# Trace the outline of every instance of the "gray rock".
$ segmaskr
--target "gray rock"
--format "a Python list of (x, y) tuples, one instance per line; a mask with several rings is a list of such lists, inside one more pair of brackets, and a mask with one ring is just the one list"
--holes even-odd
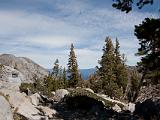
[(57, 111), (53, 109), (48, 108), (50, 107), (39, 106), (38, 109), (40, 109), (41, 113), (42, 111), (44, 115), (50, 119), (53, 118), (54, 115), (57, 114)]
[(122, 111), (120, 107), (119, 107), (116, 103), (114, 107), (111, 108), (117, 112), (121, 112)]
[(0, 120), (13, 120), (13, 116), (10, 105), (6, 99), (2, 96), (0, 94), (0, 109), (1, 107), (0, 112)]
[(27, 58), (23, 57), (16, 57), (13, 55), (7, 54), (3, 54), (1, 55), (0, 56), (0, 62), (2, 65), (11, 66), (9, 67), (14, 68), (18, 71), (22, 73), (26, 81), (27, 82), (34, 79), (32, 78), (34, 77), (39, 78), (43, 77), (48, 74), (48, 71), (42, 67), (31, 60)]
[(156, 85), (149, 86), (143, 87), (141, 88), (140, 93), (136, 101), (137, 102), (141, 102), (141, 103), (148, 99), (152, 99), (152, 101), (155, 101), (160, 99), (160, 84), (158, 84)]
[[(18, 84), (16, 83), (10, 83), (2, 81), (0, 81), (0, 93), (1, 93), (8, 96), (8, 100), (10, 104), (11, 108), (9, 108), (2, 102), (0, 97), (0, 108), (6, 108), (4, 109), (0, 109), (0, 120), (2, 119), (1, 118), (1, 112), (3, 116), (3, 114), (7, 114), (9, 116), (6, 110), (7, 109), (14, 109), (11, 111), (16, 111), (18, 114), (23, 116), (29, 120), (38, 120), (52, 118), (52, 115), (56, 114), (57, 112), (53, 109), (48, 108), (50, 107), (39, 106), (41, 99), (41, 96), (37, 93), (34, 94), (30, 96), (28, 96), (24, 93), (20, 93), (18, 89), (17, 88)], [(12, 120), (10, 119), (5, 119), (5, 118), (1, 120), (5, 120)], [(42, 109), (40, 111), (39, 107)]]
[(21, 83), (16, 83), (12, 82), (14, 83), (5, 81), (0, 81), (0, 92), (2, 88), (3, 89), (14, 91), (19, 91), (19, 87)]
[(141, 116), (144, 120), (160, 120), (160, 99), (148, 99), (143, 102), (141, 104), (140, 102), (136, 103), (135, 109), (134, 113), (137, 115)]
[(58, 102), (62, 100), (63, 99), (65, 95), (69, 94), (69, 91), (65, 89), (58, 89), (60, 90), (56, 90), (54, 98), (54, 100)]
[(135, 104), (133, 103), (128, 103), (128, 105), (127, 103), (123, 109), (126, 110), (130, 111), (132, 114), (135, 110)]
[(21, 72), (20, 72), (17, 70), (8, 66), (3, 65), (3, 66), (0, 71), (0, 81), (4, 81), (12, 83), (20, 83), (25, 81), (25, 79)]
[(53, 91), (51, 92), (54, 97), (55, 93), (55, 92)]
[(38, 106), (41, 100), (41, 96), (37, 93), (34, 94), (28, 97), (32, 98), (31, 99), (31, 103), (36, 106)]
[(17, 112), (15, 112), (21, 115), (30, 120), (39, 120), (43, 117), (39, 115), (40, 111), (37, 109), (35, 107), (31, 102), (29, 97), (24, 94), (21, 93), (17, 91), (4, 89), (0, 89), (0, 93), (1, 92), (4, 94), (9, 96), (9, 102), (12, 107), (15, 111), (15, 108)]
[(94, 91), (92, 89), (88, 88), (82, 88), (90, 92), (94, 93)]

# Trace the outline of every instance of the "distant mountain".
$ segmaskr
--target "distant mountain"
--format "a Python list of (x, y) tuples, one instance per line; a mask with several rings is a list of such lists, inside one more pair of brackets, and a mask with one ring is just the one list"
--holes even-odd
[[(91, 74), (95, 73), (96, 69), (97, 68), (91, 68), (89, 69), (79, 69), (79, 70), (81, 74), (83, 79), (86, 80), (88, 79)], [(51, 74), (52, 70), (52, 69), (48, 69), (48, 70)]]
[(79, 70), (81, 74), (83, 79), (86, 80), (88, 79), (90, 75), (95, 73), (96, 72), (96, 68), (91, 68), (89, 69), (81, 69)]

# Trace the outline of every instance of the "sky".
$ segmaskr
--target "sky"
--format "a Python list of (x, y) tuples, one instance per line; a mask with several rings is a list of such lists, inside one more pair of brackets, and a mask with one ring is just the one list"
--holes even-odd
[(104, 45), (105, 38), (108, 36), (112, 38), (113, 43), (117, 37), (121, 45), (120, 51), (126, 55), (128, 65), (136, 65), (137, 61), (139, 61), (139, 57), (135, 56), (135, 52), (136, 53), (139, 46), (138, 41), (134, 35), (134, 26), (139, 24), (147, 17), (152, 17), (156, 18), (160, 16), (160, 14), (158, 11), (160, 8), (160, 0), (154, 0), (154, 4), (151, 6), (146, 6), (140, 10), (136, 8), (131, 12), (127, 14), (113, 8), (112, 7), (112, 0), (0, 0), (0, 54), (14, 54), (15, 56), (28, 57), (42, 66), (46, 68), (52, 68), (54, 61), (58, 58), (61, 65), (66, 67), (68, 61), (68, 57), (71, 43), (73, 43), (75, 47), (75, 51), (77, 58), (79, 68), (92, 68), (98, 65), (98, 60), (100, 60), (103, 53), (102, 49)]

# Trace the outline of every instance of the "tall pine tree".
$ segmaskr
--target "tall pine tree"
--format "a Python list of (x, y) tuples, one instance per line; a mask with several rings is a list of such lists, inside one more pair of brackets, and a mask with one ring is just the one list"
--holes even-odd
[(115, 71), (114, 69), (115, 73), (117, 86), (118, 85), (121, 89), (122, 88), (124, 94), (127, 86), (128, 80), (127, 69), (126, 71), (125, 61), (122, 59), (125, 58), (121, 55), (119, 50), (120, 46), (118, 39), (116, 38), (115, 53)]
[(59, 60), (57, 58), (56, 61), (55, 60), (54, 65), (52, 71), (52, 78), (53, 76), (56, 80), (59, 74)]
[(63, 73), (63, 78), (64, 88), (68, 87), (67, 86), (67, 82), (66, 71), (65, 67), (64, 66)]
[(119, 90), (118, 86), (116, 82), (116, 76), (114, 71), (115, 67), (115, 51), (112, 41), (108, 36), (105, 41), (105, 45), (103, 49), (103, 54), (101, 59), (99, 63), (100, 65), (100, 67), (98, 73), (99, 74), (102, 85), (102, 89), (103, 89), (105, 94), (109, 95), (111, 97), (117, 97), (121, 96)]
[(79, 76), (78, 67), (77, 60), (74, 50), (74, 46), (75, 45), (71, 44), (70, 53), (68, 63), (68, 75), (69, 83), (69, 87), (76, 87), (79, 81)]

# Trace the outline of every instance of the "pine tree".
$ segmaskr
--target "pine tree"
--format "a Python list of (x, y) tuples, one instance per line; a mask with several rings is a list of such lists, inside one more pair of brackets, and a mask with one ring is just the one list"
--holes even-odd
[(69, 54), (68, 67), (68, 72), (69, 76), (68, 74), (69, 83), (69, 87), (76, 87), (79, 81), (79, 77), (78, 66), (76, 56), (74, 50), (74, 46), (75, 45), (71, 44), (70, 55)]
[(126, 68), (125, 64), (124, 55), (121, 55), (119, 50), (120, 46), (118, 39), (116, 37), (116, 41), (115, 54), (115, 70), (116, 82), (120, 89), (121, 87), (123, 91), (123, 94), (125, 92), (128, 80), (128, 77)]
[(135, 34), (138, 39), (139, 39), (139, 43), (140, 47), (138, 50), (138, 51), (137, 55), (142, 56), (141, 59), (142, 60), (138, 63), (139, 69), (140, 67), (140, 72), (142, 72), (143, 76), (142, 76), (139, 88), (139, 90), (141, 86), (145, 77), (148, 75), (146, 74), (152, 74), (152, 82), (153, 84), (157, 84), (160, 83), (160, 19), (158, 18), (159, 19), (150, 18), (146, 18), (140, 25), (136, 26), (135, 27)]
[(67, 86), (67, 82), (66, 71), (65, 67), (64, 66), (63, 73), (63, 78), (64, 88), (68, 87)]
[(85, 85), (83, 78), (81, 74), (79, 74), (79, 80), (77, 86), (78, 87), (79, 87), (83, 88)]
[(116, 82), (116, 76), (114, 72), (115, 66), (115, 55), (114, 51), (115, 51), (112, 41), (108, 36), (105, 41), (105, 45), (103, 49), (103, 53), (100, 63), (99, 61), (100, 67), (98, 73), (100, 77), (100, 79), (102, 82), (102, 89), (103, 89), (105, 94), (109, 95), (111, 97), (118, 97), (119, 95), (118, 90), (118, 86)]
[(131, 70), (130, 77), (131, 75), (130, 80), (131, 81), (129, 86), (128, 95), (127, 94), (129, 102), (135, 102), (135, 101), (138, 96), (137, 97), (138, 93), (139, 89), (138, 90), (140, 80), (140, 76), (138, 72), (135, 70), (133, 70), (132, 72)]
[(55, 62), (54, 63), (54, 64), (51, 75), (52, 79), (49, 80), (52, 81), (48, 84), (52, 84), (50, 83), (54, 84), (52, 86), (54, 90), (57, 89), (59, 89), (64, 88), (63, 73), (63, 71), (62, 66), (59, 65), (59, 61), (57, 58)]
[(97, 72), (89, 76), (88, 80), (87, 81), (87, 87), (92, 88), (90, 89), (94, 90), (95, 93), (98, 93), (102, 91), (102, 80), (100, 80), (99, 75), (98, 76)]
[(59, 80), (63, 80), (63, 69), (61, 65), (59, 68), (58, 78)]
[(59, 74), (59, 60), (57, 58), (56, 60), (53, 67), (52, 71), (52, 75), (56, 80)]

